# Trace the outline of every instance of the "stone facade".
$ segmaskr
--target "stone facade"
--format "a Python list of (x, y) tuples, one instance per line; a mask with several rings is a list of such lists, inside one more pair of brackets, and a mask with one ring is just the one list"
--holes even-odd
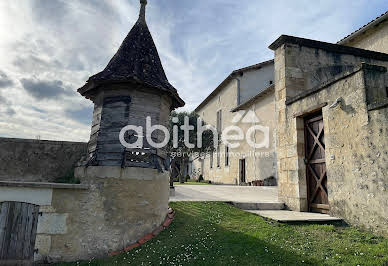
[(243, 72), (243, 75), (238, 77), (240, 81), (240, 88), (239, 99), (238, 104), (241, 104), (247, 101), (256, 95), (260, 91), (268, 87), (274, 80), (273, 64), (272, 62), (265, 65), (260, 68), (261, 69), (248, 71)]
[(20, 139), (0, 138), (0, 180), (34, 182), (52, 182), (57, 178), (63, 177), (70, 173), (74, 168), (76, 164), (86, 153), (87, 147), (87, 143), (75, 142), (51, 141)]
[[(387, 170), (388, 153), (386, 148), (388, 144), (388, 112), (387, 77), (388, 55), (331, 44), (288, 36), (282, 36), (269, 47), (275, 50), (275, 89), (277, 129), (276, 145), (278, 158), (277, 171), (278, 169), (279, 199), (285, 202), (290, 209), (300, 211), (308, 211), (308, 197), (306, 178), (304, 131), (304, 117), (313, 112), (322, 110), (325, 138), (325, 156), (330, 214), (340, 217), (353, 224), (384, 234), (388, 234), (388, 214), (386, 208), (388, 201), (387, 185), (388, 181)], [(364, 62), (378, 66), (367, 65), (362, 62)]]
[[(239, 167), (238, 163), (239, 159), (245, 159), (246, 169), (246, 183), (249, 183), (253, 181), (263, 181), (267, 179), (276, 179), (277, 175), (276, 170), (276, 165), (275, 136), (276, 129), (275, 114), (275, 100), (274, 89), (270, 88), (269, 90), (261, 94), (250, 102), (237, 110), (234, 110), (233, 114), (237, 114), (239, 112), (247, 115), (244, 117), (249, 117), (249, 114), (254, 114), (259, 120), (257, 124), (268, 129), (268, 147), (258, 148), (251, 147), (246, 140), (242, 141), (240, 147), (235, 149), (230, 149), (237, 154), (236, 158), (232, 157), (234, 161), (235, 170), (237, 173), (236, 177), (240, 179)], [(244, 131), (245, 136), (249, 129), (257, 123), (245, 123), (244, 118), (235, 124)], [(261, 131), (255, 131), (250, 138), (256, 143), (262, 143), (266, 137)], [(265, 182), (264, 185), (276, 185), (276, 181), (272, 180), (270, 183)], [(239, 180), (238, 184), (241, 184), (241, 180)]]
[(117, 250), (122, 250), (126, 247), (137, 242), (143, 236), (150, 233), (163, 223), (168, 212), (168, 200), (169, 196), (168, 187), (169, 178), (168, 173), (160, 174), (154, 169), (131, 168), (123, 169), (119, 167), (89, 167), (88, 169), (78, 168), (76, 172), (77, 177), (82, 178), (82, 185), (51, 184), (43, 183), (14, 183), (0, 184), (0, 202), (7, 201), (13, 201), (24, 202), (39, 205), (41, 214), (38, 219), (38, 226), (35, 247), (38, 251), (35, 255), (35, 261), (44, 262), (72, 261), (103, 257)]
[[(205, 180), (209, 180), (213, 183), (224, 184), (243, 184), (240, 177), (240, 160), (245, 159), (245, 180), (244, 184), (254, 181), (263, 180), (270, 177), (276, 177), (276, 158), (274, 142), (275, 120), (274, 91), (270, 89), (272, 76), (267, 73), (269, 68), (273, 70), (272, 60), (266, 67), (249, 71), (249, 77), (256, 76), (255, 80), (261, 80), (260, 84), (250, 84), (250, 89), (246, 88), (244, 94), (249, 92), (249, 96), (254, 96), (247, 99), (239, 105), (237, 105), (238, 90), (243, 82), (239, 83), (236, 79), (230, 79), (223, 83), (221, 88), (195, 110), (206, 123), (215, 127), (217, 124), (217, 112), (221, 112), (222, 119), (221, 130), (231, 126), (236, 126), (242, 129), (244, 136), (244, 141), (239, 141), (240, 145), (238, 148), (229, 148), (227, 156), (226, 144), (220, 144), (218, 150), (211, 155), (201, 158), (194, 158), (192, 166), (196, 179), (201, 173)], [(269, 147), (255, 149), (254, 147), (249, 146), (245, 139), (245, 136), (249, 128), (256, 124), (269, 128)], [(261, 143), (264, 137), (262, 133), (257, 131), (252, 137), (256, 143)], [(253, 121), (249, 118), (252, 114), (260, 121)], [(234, 121), (239, 116), (242, 118)], [(242, 76), (248, 76), (247, 73)], [(245, 85), (249, 87), (247, 82)], [(255, 90), (255, 94), (251, 93)]]

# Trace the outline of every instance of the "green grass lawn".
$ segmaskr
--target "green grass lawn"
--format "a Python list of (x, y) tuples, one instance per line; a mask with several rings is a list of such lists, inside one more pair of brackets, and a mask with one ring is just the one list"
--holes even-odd
[(388, 240), (354, 228), (341, 225), (287, 225), (264, 219), (258, 216), (245, 212), (225, 203), (199, 202), (174, 202), (169, 205), (176, 211), (176, 217), (170, 227), (164, 231), (157, 237), (140, 247), (127, 253), (106, 259), (70, 264), (71, 265), (194, 265), (338, 265), (384, 265), (388, 260)]
[(174, 182), (174, 186), (179, 185), (212, 185), (204, 182), (186, 182), (182, 184), (179, 182)]

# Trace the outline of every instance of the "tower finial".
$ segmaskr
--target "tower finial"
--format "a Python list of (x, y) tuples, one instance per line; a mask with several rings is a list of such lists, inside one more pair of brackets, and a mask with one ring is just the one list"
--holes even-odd
[(140, 21), (145, 22), (145, 14), (147, 2), (147, 0), (140, 0), (141, 7), (140, 9), (139, 20), (142, 20)]

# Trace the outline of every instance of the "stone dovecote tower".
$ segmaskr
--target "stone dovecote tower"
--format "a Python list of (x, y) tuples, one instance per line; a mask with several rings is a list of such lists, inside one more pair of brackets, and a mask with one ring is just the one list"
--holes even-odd
[[(88, 199), (79, 203), (84, 213), (94, 213), (83, 219), (85, 225), (82, 230), (86, 232), (84, 237), (80, 237), (81, 245), (77, 253), (80, 259), (101, 256), (112, 251), (121, 250), (132, 244), (161, 226), (165, 220), (168, 212), (169, 190), (169, 174), (163, 149), (152, 148), (144, 138), (142, 147), (126, 148), (121, 144), (119, 137), (120, 131), (128, 125), (146, 127), (146, 117), (150, 117), (152, 125), (167, 125), (169, 115), (172, 110), (185, 104), (178, 94), (176, 90), (168, 81), (164, 71), (156, 48), (146, 23), (145, 16), (146, 0), (140, 0), (141, 8), (138, 20), (121, 45), (119, 49), (102, 72), (90, 77), (86, 84), (78, 90), (80, 94), (94, 102), (94, 112), (87, 158), (81, 162), (75, 169), (75, 177), (79, 178), (81, 182), (89, 187)], [(164, 133), (158, 130), (151, 134), (143, 133), (147, 136), (151, 136), (153, 142), (158, 143), (164, 137)], [(138, 139), (144, 136), (134, 135), (129, 132), (125, 138), (128, 143), (132, 143), (132, 139)], [(94, 228), (94, 232), (89, 234), (90, 228)]]
[[(184, 102), (179, 96), (176, 89), (170, 84), (166, 76), (159, 57), (158, 52), (146, 23), (145, 15), (147, 0), (140, 0), (141, 6), (138, 20), (104, 70), (90, 77), (86, 84), (78, 90), (81, 95), (93, 101), (94, 105), (94, 112), (88, 152), (88, 158), (85, 163), (89, 166), (147, 166), (146, 160), (153, 159), (146, 156), (137, 156), (128, 150), (125, 157), (125, 148), (119, 143), (119, 133), (122, 128), (128, 125), (142, 126), (145, 130), (146, 116), (152, 117), (152, 124), (166, 125), (169, 114), (173, 109), (184, 106)], [(165, 135), (157, 130), (152, 136), (156, 143)], [(135, 137), (134, 135), (128, 135), (126, 140), (131, 143)], [(149, 146), (144, 136), (139, 136), (144, 138), (144, 148)]]

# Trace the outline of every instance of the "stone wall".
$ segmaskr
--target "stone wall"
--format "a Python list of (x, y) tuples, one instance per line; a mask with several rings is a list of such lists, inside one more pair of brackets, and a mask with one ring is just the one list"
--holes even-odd
[(253, 181), (262, 180), (272, 177), (276, 178), (276, 165), (275, 142), (275, 132), (276, 128), (275, 117), (275, 103), (274, 90), (272, 89), (264, 93), (249, 105), (239, 112), (247, 112), (245, 117), (250, 117), (249, 111), (254, 114), (259, 121), (256, 123), (246, 123), (243, 118), (242, 120), (235, 124), (244, 131), (244, 136), (252, 126), (259, 125), (265, 128), (263, 129), (268, 129), (268, 137), (261, 131), (257, 130), (249, 137), (257, 144), (268, 141), (268, 147), (258, 148), (251, 147), (246, 140), (240, 142), (241, 146), (238, 148), (233, 150), (237, 155), (242, 154), (237, 158), (236, 169), (236, 176), (238, 179), (240, 175), (239, 170), (238, 159), (244, 158), (246, 162), (246, 183), (249, 183)]
[(0, 180), (7, 180), (33, 182), (51, 182), (58, 178), (63, 177), (73, 170), (77, 162), (86, 154), (87, 148), (87, 143), (73, 142), (52, 141), (5, 138), (0, 138)]
[(102, 167), (91, 167), (76, 169), (76, 175), (82, 179), (82, 185), (35, 183), (16, 183), (0, 184), (0, 202), (7, 201), (18, 201), (40, 205), (41, 216), (39, 216), (36, 242), (35, 247), (38, 251), (35, 255), (35, 261), (48, 262), (71, 261), (105, 257), (112, 252), (122, 250), (132, 244), (147, 234), (151, 233), (163, 223), (168, 211), (169, 185), (168, 173), (158, 173), (155, 169), (138, 168)]
[(239, 77), (240, 81), (240, 96), (239, 103), (241, 104), (253, 97), (259, 92), (265, 89), (271, 85), (271, 81), (274, 82), (274, 64), (270, 63), (257, 70), (257, 69), (243, 72), (243, 76)]
[[(228, 82), (222, 90), (216, 95), (203, 107), (197, 112), (205, 122), (210, 125), (216, 126), (217, 122), (217, 111), (221, 110), (222, 114), (223, 128), (224, 128), (230, 125), (234, 115), (231, 111), (232, 108), (236, 107), (237, 101), (236, 99), (237, 95), (237, 82), (234, 80)], [(202, 173), (205, 180), (210, 180), (214, 183), (231, 184), (236, 184), (238, 181), (238, 158), (231, 158), (229, 166), (225, 166), (225, 147), (221, 144), (219, 148), (220, 152), (220, 167), (217, 167), (217, 156), (215, 152), (213, 155), (213, 162), (211, 167), (210, 155), (206, 157), (203, 163), (199, 160), (194, 160), (193, 168), (197, 172)]]
[[(216, 95), (204, 106), (198, 110), (198, 113), (206, 123), (215, 126), (217, 123), (217, 111), (222, 111), (222, 129), (232, 126), (236, 126), (242, 129), (245, 138), (240, 142), (240, 146), (236, 148), (229, 148), (229, 164), (226, 166), (226, 148), (224, 144), (219, 144), (219, 168), (217, 165), (217, 153), (213, 152), (213, 160), (208, 155), (203, 161), (199, 158), (194, 158), (193, 165), (193, 173), (196, 173), (196, 179), (201, 173), (205, 180), (209, 180), (213, 183), (222, 184), (241, 184), (240, 179), (240, 168), (239, 161), (245, 158), (246, 166), (246, 183), (258, 180), (263, 180), (270, 177), (276, 177), (276, 158), (274, 142), (274, 132), (276, 127), (275, 118), (274, 93), (273, 89), (265, 91), (258, 97), (238, 112), (233, 111), (236, 107), (236, 100), (237, 82), (234, 79), (226, 84), (224, 88)], [(269, 128), (269, 147), (256, 149), (248, 145), (246, 141), (245, 136), (249, 128), (257, 124)], [(252, 138), (257, 143), (261, 143), (264, 136), (258, 130), (252, 134)], [(249, 75), (261, 76), (261, 68), (260, 70), (252, 71)], [(267, 68), (272, 69), (272, 64), (265, 69), (263, 80), (267, 78)], [(248, 121), (256, 120), (254, 116), (260, 121), (256, 123)], [(231, 136), (237, 132), (230, 132)], [(233, 144), (237, 141), (231, 141)], [(249, 116), (253, 113), (253, 117)]]
[[(325, 132), (326, 152), (325, 156), (327, 173), (330, 214), (343, 218), (348, 222), (384, 234), (388, 234), (388, 214), (385, 207), (388, 203), (387, 183), (388, 183), (387, 169), (388, 153), (386, 148), (388, 144), (387, 111), (387, 95), (381, 98), (374, 108), (368, 101), (370, 92), (384, 90), (387, 85), (386, 68), (365, 65), (360, 62), (368, 62), (383, 66), (388, 66), (388, 55), (364, 52), (364, 50), (345, 49), (341, 46), (291, 37), (286, 38), (271, 47), (275, 50), (275, 85), (277, 118), (278, 124), (277, 139), (279, 199), (285, 202), (290, 209), (300, 211), (308, 211), (304, 140), (304, 116), (322, 109)], [(340, 97), (344, 101), (333, 108), (329, 107)], [(308, 86), (314, 82), (319, 85)]]

